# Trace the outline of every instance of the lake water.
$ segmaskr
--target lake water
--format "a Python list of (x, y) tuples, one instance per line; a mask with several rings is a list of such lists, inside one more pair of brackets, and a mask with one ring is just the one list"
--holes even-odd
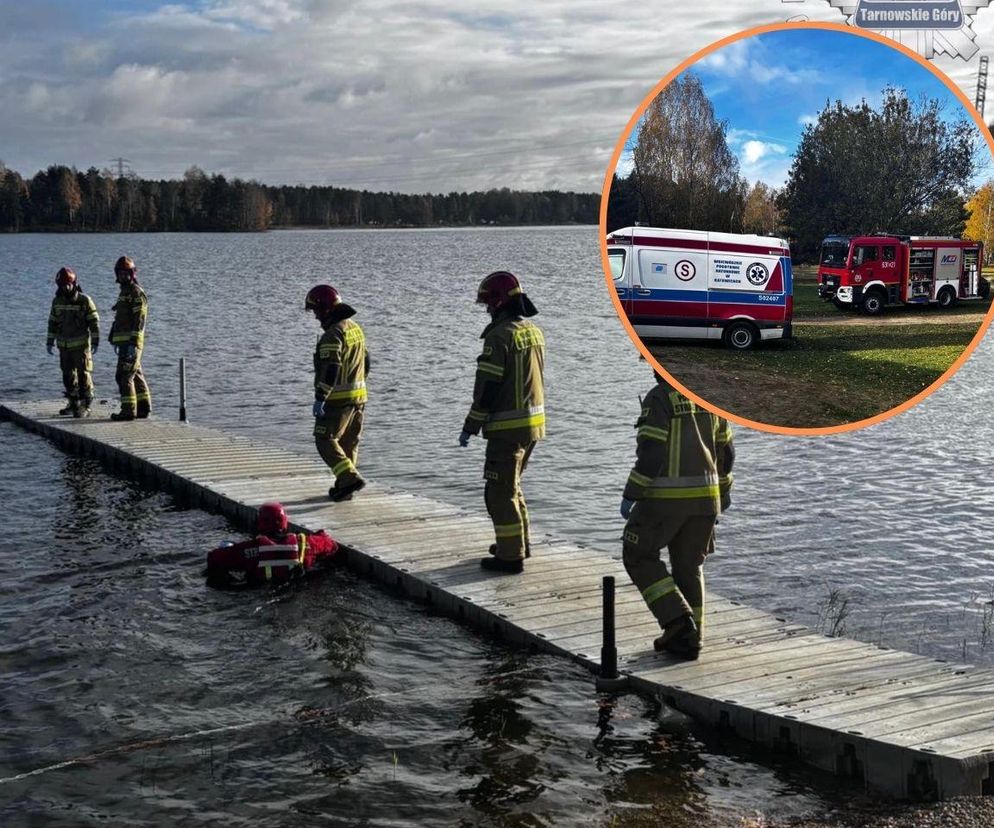
[[(824, 812), (849, 794), (828, 779), (757, 758), (645, 698), (599, 698), (586, 671), (562, 660), (512, 651), (365, 581), (339, 571), (284, 591), (231, 595), (206, 590), (199, 575), (204, 551), (238, 533), (224, 518), (191, 509), (5, 423), (0, 425), (1, 487), (8, 532), (7, 577), (0, 586), (0, 780), (46, 768), (35, 775), (0, 783), (0, 821), (74, 825), (190, 823), (434, 825), (634, 824), (653, 816), (676, 826), (726, 825), (754, 812)], [(71, 265), (100, 310), (105, 333), (116, 291), (111, 266), (123, 252), (135, 257), (151, 306), (144, 362), (157, 416), (177, 416), (179, 357), (187, 357), (190, 419), (310, 454), (311, 355), (318, 325), (302, 306), (308, 287), (329, 280), (358, 308), (373, 360), (361, 465), (370, 478), (482, 511), (481, 441), (462, 451), (455, 442), (466, 412), (485, 313), (472, 303), (479, 278), (495, 268), (518, 272), (539, 309), (548, 344), (547, 392), (550, 428), (524, 479), (535, 528), (617, 553), (622, 524), (616, 508), (632, 460), (638, 397), (653, 381), (615, 317), (600, 269), (596, 228), (287, 232), (260, 235), (0, 236), (0, 284), (8, 301), (0, 363), (0, 398), (56, 398), (61, 391), (57, 360), (44, 352), (46, 318), (58, 266)], [(737, 429), (737, 485), (706, 574), (715, 591), (816, 627), (841, 623), (852, 636), (943, 658), (992, 664), (990, 543), (991, 345), (986, 341), (953, 379), (918, 408), (873, 428), (837, 437), (791, 438)], [(105, 340), (96, 359), (97, 394), (115, 410), (114, 358)]]

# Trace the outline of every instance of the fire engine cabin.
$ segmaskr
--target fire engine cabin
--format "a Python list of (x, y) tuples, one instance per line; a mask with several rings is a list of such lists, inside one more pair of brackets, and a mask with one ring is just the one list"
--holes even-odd
[(876, 315), (889, 304), (934, 304), (950, 308), (957, 300), (986, 298), (989, 292), (988, 282), (980, 274), (984, 246), (979, 242), (946, 237), (920, 237), (880, 234), (859, 237), (831, 236), (824, 239), (818, 273), (818, 294), (825, 300), (832, 300), (839, 308), (850, 307)]
[(638, 335), (645, 339), (664, 338), (721, 339), (731, 349), (746, 350), (759, 340), (790, 338), (793, 300), (791, 259), (787, 241), (773, 237), (635, 226), (616, 230), (607, 237), (607, 250), (615, 287), (626, 314)]

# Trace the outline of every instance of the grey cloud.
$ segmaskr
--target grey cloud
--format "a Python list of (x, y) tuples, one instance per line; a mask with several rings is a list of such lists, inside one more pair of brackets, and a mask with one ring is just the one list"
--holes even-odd
[[(27, 174), (54, 162), (103, 166), (111, 155), (126, 154), (140, 174), (170, 177), (195, 163), (209, 171), (276, 182), (322, 183), (414, 192), (492, 187), (599, 189), (616, 139), (637, 105), (663, 75), (696, 50), (739, 29), (786, 18), (780, 0), (718, 0), (621, 6), (606, 0), (507, 0), (496, 13), (477, 13), (455, 2), (399, 0), (219, 0), (110, 17), (100, 29), (75, 33), (60, 25), (44, 31), (29, 50), (0, 52), (1, 158)], [(827, 3), (808, 0), (804, 9), (813, 19), (841, 19)], [(47, 50), (56, 44), (65, 49), (65, 59), (51, 60)], [(967, 84), (974, 70), (963, 69), (957, 77)], [(42, 18), (28, 16), (21, 24), (25, 30)], [(52, 129), (55, 118), (72, 129)]]

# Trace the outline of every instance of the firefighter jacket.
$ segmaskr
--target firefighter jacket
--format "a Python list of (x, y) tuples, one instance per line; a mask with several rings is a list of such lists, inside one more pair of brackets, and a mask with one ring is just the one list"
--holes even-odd
[(666, 385), (658, 384), (647, 394), (637, 424), (637, 460), (623, 492), (626, 499), (651, 503), (654, 510), (681, 515), (716, 515), (730, 503), (734, 457), (731, 428), (726, 420), (709, 412)]
[(473, 403), (463, 427), (464, 432), (475, 434), (482, 430), (484, 437), (524, 443), (542, 439), (545, 435), (544, 388), (544, 337), (542, 331), (533, 323), (516, 316), (499, 318), (486, 327), (481, 337), (484, 341), (482, 352), (477, 361)]
[(47, 345), (57, 344), (60, 349), (76, 350), (89, 347), (91, 340), (99, 338), (99, 319), (96, 307), (92, 299), (77, 289), (69, 296), (59, 290), (53, 300), (48, 323), (47, 338)]
[(326, 402), (328, 407), (341, 407), (364, 404), (367, 399), (365, 378), (369, 368), (369, 361), (363, 332), (360, 326), (349, 319), (344, 319), (328, 326), (318, 341), (314, 357), (315, 381), (315, 400)]
[(110, 342), (115, 345), (132, 345), (139, 349), (143, 348), (144, 340), (144, 333), (148, 309), (148, 301), (146, 295), (139, 285), (135, 284), (127, 287), (122, 287), (118, 300), (113, 306), (115, 314), (109, 337)]
[(211, 550), (207, 556), (207, 577), (211, 582), (221, 586), (253, 586), (273, 582), (283, 582), (302, 575), (316, 565), (320, 560), (332, 557), (337, 552), (338, 543), (322, 531), (310, 535), (303, 533), (290, 533), (272, 538), (265, 535), (260, 535), (252, 539)]

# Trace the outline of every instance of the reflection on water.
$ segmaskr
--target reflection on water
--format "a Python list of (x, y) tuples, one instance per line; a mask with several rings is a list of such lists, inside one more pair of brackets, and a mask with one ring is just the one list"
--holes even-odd
[[(642, 698), (598, 699), (584, 670), (558, 659), (509, 651), (341, 570), (281, 591), (232, 594), (205, 590), (199, 575), (204, 550), (238, 533), (235, 526), (72, 457), (7, 424), (0, 424), (1, 488), (12, 560), (0, 589), (0, 715), (5, 723), (0, 778), (83, 757), (89, 760), (0, 786), (0, 823), (45, 819), (47, 825), (119, 822), (136, 814), (151, 822), (298, 823), (539, 824), (585, 821), (630, 825), (655, 818), (676, 826), (724, 825), (755, 809), (785, 815), (830, 807), (829, 797), (791, 769), (755, 762), (664, 708)], [(550, 430), (524, 480), (535, 527), (617, 553), (621, 524), (616, 507), (632, 458), (638, 397), (651, 383), (604, 295), (593, 227), (563, 230), (277, 233), (262, 236), (0, 237), (0, 255), (19, 302), (7, 311), (8, 348), (0, 352), (0, 396), (58, 395), (59, 372), (42, 347), (50, 284), (35, 271), (39, 260), (73, 264), (106, 319), (114, 293), (109, 267), (124, 248), (138, 258), (152, 305), (146, 366), (160, 416), (176, 416), (178, 357), (188, 357), (193, 420), (311, 453), (309, 356), (317, 333), (301, 302), (311, 284), (327, 276), (359, 307), (374, 362), (362, 462), (370, 477), (482, 512), (481, 443), (462, 451), (454, 445), (468, 404), (483, 315), (472, 303), (478, 278), (498, 266), (521, 272), (547, 335)], [(986, 476), (992, 442), (990, 344), (984, 344), (952, 381), (917, 408), (870, 430), (808, 440), (737, 430), (739, 460), (733, 509), (720, 520), (718, 552), (708, 565), (709, 585), (731, 597), (816, 625), (831, 589), (849, 598), (848, 632), (900, 648), (991, 663), (991, 646), (980, 639), (994, 577), (989, 574), (991, 498)], [(95, 372), (99, 396), (112, 399), (113, 359), (100, 351)]]

